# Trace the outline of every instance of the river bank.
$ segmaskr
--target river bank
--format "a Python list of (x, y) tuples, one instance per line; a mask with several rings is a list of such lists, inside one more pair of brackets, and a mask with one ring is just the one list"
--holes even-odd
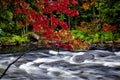
[[(48, 48), (44, 46), (38, 46), (38, 42), (31, 42), (29, 43), (25, 43), (20, 45), (10, 44), (4, 45), (0, 45), (0, 53), (3, 53), (1, 54), (6, 53), (11, 53), (20, 52), (31, 49), (51, 49), (53, 48)], [(98, 44), (90, 44), (89, 46), (89, 50), (102, 50), (115, 51), (119, 51), (120, 49), (120, 43), (118, 42), (113, 43), (109, 42), (110, 43)]]

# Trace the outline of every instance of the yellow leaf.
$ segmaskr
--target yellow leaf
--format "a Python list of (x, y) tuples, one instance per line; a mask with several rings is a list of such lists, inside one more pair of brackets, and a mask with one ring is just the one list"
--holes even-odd
[(83, 3), (82, 6), (85, 11), (86, 11), (90, 8), (88, 7), (92, 4), (88, 1), (87, 1)]

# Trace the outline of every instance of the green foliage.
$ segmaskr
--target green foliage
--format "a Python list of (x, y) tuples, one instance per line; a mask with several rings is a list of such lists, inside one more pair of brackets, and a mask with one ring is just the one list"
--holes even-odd
[(0, 30), (0, 36), (4, 36), (5, 34), (5, 33), (1, 28)]
[[(98, 1), (94, 4), (96, 5), (90, 5), (88, 9), (89, 10), (84, 11), (86, 10), (83, 10), (82, 3), (83, 2), (85, 1), (80, 1), (78, 2), (82, 5), (77, 5), (76, 8), (78, 9), (80, 16), (75, 19), (77, 20), (72, 19), (70, 19), (74, 21), (72, 23), (73, 25), (76, 21), (77, 25), (80, 25), (80, 22), (84, 21), (87, 22), (91, 22), (89, 27), (89, 31), (91, 30), (92, 33), (89, 33), (87, 28), (87, 30), (83, 30), (79, 29), (76, 30), (76, 28), (77, 27), (73, 28), (70, 29), (75, 29), (75, 30), (71, 30), (72, 34), (77, 38), (75, 39), (81, 39), (83, 41), (88, 41), (90, 43), (97, 43), (102, 41), (103, 42), (107, 41), (116, 40), (120, 38), (119, 34), (120, 36), (119, 30), (120, 32), (120, 23), (119, 25), (120, 17), (119, 15), (120, 11), (120, 1), (112, 0), (95, 0)], [(101, 26), (102, 28), (103, 23), (107, 23), (111, 25), (115, 25), (117, 26), (117, 30), (114, 32), (105, 32), (101, 31)], [(101, 20), (96, 24), (94, 26), (94, 19), (96, 22), (96, 18), (97, 19)], [(96, 29), (98, 28), (99, 30), (94, 32), (94, 31), (95, 27)], [(93, 23), (93, 26), (94, 28), (90, 27)], [(83, 27), (87, 27), (85, 26), (83, 25)], [(74, 25), (72, 26), (74, 27)], [(81, 25), (80, 27), (82, 27)]]
[[(120, 19), (120, 15), (119, 17), (120, 9), (120, 1), (116, 0), (96, 0), (96, 3), (94, 4), (90, 4), (89, 8), (87, 8), (89, 9), (85, 11), (82, 6), (82, 5), (85, 1), (89, 1), (89, 2), (93, 0), (81, 0), (83, 1), (79, 1), (79, 5), (75, 6), (76, 8), (79, 12), (79, 16), (77, 17), (75, 18), (77, 19), (70, 19), (72, 20), (71, 23), (72, 24), (76, 23), (78, 26), (80, 22), (83, 21), (87, 22), (91, 22), (95, 19), (98, 18), (96, 19), (101, 19), (101, 21), (102, 23), (100, 24), (105, 23), (111, 24), (113, 25), (117, 25), (119, 27), (118, 30), (119, 32), (120, 30), (120, 23), (119, 25)], [(73, 28), (75, 25), (72, 25)]]
[(21, 36), (23, 37), (16, 35), (12, 36), (14, 37), (10, 37), (12, 38), (7, 41), (11, 43), (16, 43), (21, 44), (27, 42), (29, 42), (29, 40), (28, 36)]
[[(14, 8), (13, 4), (9, 3), (6, 3), (4, 6), (0, 6), (0, 43), (4, 44), (7, 43), (14, 42), (12, 43), (18, 42), (20, 44), (21, 43), (28, 42), (29, 41), (28, 36), (24, 37), (26, 36), (23, 37), (20, 37), (22, 29), (21, 30), (20, 23), (17, 23), (17, 20), (14, 15)], [(2, 5), (4, 1), (0, 1), (0, 4)]]
[(9, 36), (11, 37), (6, 36), (4, 37), (0, 37), (0, 43), (5, 44), (14, 43), (21, 44), (29, 42), (29, 37), (27, 36), (21, 36), (23, 37), (16, 35), (12, 36), (13, 37)]
[(120, 12), (120, 1), (110, 0), (99, 0), (96, 5), (96, 8), (99, 12), (98, 17), (102, 18), (102, 20), (108, 23), (113, 24), (118, 24), (120, 18), (119, 14)]
[(76, 39), (81, 39), (82, 41), (86, 41), (90, 43), (98, 43), (102, 41), (102, 42), (109, 41), (113, 40), (114, 39), (113, 34), (112, 32), (106, 32), (100, 31), (90, 34), (86, 31), (76, 30), (71, 30), (72, 34), (74, 35)]
[(15, 21), (12, 19), (14, 19), (14, 15), (11, 9), (10, 11), (6, 5), (5, 9), (4, 6), (1, 10), (0, 8), (0, 28), (5, 32), (12, 34), (15, 33), (13, 34), (17, 33), (16, 34), (18, 33), (16, 31), (20, 32), (17, 30), (21, 28), (17, 27)]
[(0, 43), (4, 43), (5, 39), (5, 37), (0, 37)]
[(112, 40), (113, 40), (113, 36), (112, 32), (101, 32), (101, 40), (105, 41)]

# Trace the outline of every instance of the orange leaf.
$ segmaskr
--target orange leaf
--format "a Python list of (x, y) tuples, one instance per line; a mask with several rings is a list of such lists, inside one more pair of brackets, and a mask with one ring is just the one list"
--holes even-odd
[(89, 9), (90, 3), (91, 2), (87, 1), (83, 3), (82, 6), (85, 11), (87, 11)]

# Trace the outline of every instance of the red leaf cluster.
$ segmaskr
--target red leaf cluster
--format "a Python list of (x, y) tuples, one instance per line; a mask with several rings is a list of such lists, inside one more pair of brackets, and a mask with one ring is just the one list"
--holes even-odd
[(77, 5), (78, 3), (78, 1), (74, 0), (72, 0), (72, 4), (74, 5)]
[(102, 29), (104, 32), (111, 32), (116, 30), (118, 28), (114, 25), (103, 24)]
[[(82, 42), (80, 41), (75, 40), (74, 38), (69, 31), (66, 30), (69, 28), (69, 25), (65, 22), (58, 19), (53, 13), (60, 13), (68, 15), (72, 17), (74, 16), (78, 16), (79, 14), (77, 10), (75, 9), (70, 9), (69, 5), (72, 4), (72, 5), (76, 5), (79, 3), (75, 0), (35, 0), (30, 4), (25, 2), (25, 0), (16, 0), (12, 3), (15, 5), (15, 16), (19, 18), (19, 14), (22, 14), (22, 18), (20, 18), (20, 22), (22, 26), (25, 25), (31, 25), (35, 31), (39, 34), (40, 34), (41, 37), (45, 37), (44, 40), (45, 44), (48, 46), (49, 41), (55, 41), (57, 46), (60, 47), (62, 47), (68, 50), (77, 49), (80, 47), (79, 44), (83, 46)], [(59, 31), (55, 31), (55, 28), (58, 26), (60, 26), (62, 29)], [(39, 11), (37, 11), (31, 7), (32, 5), (36, 6)], [(75, 47), (76, 46), (78, 47)]]

